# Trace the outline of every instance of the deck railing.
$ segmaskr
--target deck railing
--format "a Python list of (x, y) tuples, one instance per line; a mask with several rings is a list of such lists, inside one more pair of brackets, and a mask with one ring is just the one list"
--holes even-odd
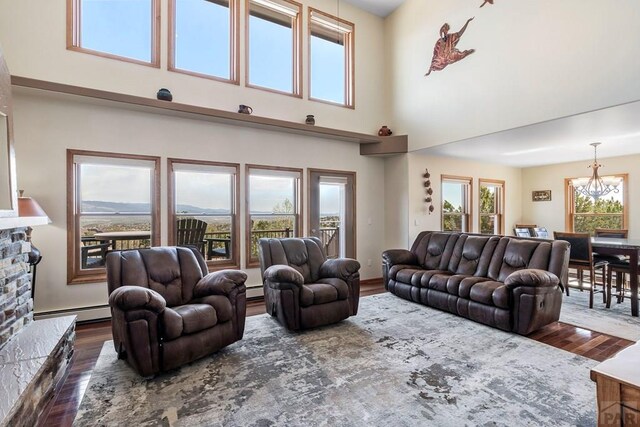
[(319, 229), (319, 237), (323, 245), (323, 247), (328, 258), (335, 258), (339, 257), (340, 253), (340, 227), (325, 227)]

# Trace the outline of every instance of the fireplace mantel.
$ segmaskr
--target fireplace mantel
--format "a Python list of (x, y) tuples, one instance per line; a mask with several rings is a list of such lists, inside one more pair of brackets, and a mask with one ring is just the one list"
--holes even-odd
[(44, 217), (4, 217), (0, 219), (0, 230), (4, 230), (9, 229), (27, 227), (31, 227), (39, 225), (44, 225), (48, 224), (48, 218)]

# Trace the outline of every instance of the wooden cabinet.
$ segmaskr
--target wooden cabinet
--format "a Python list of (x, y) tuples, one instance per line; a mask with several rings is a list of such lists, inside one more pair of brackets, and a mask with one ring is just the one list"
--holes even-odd
[(598, 365), (591, 370), (591, 379), (597, 383), (598, 426), (609, 426), (640, 427), (640, 342), (623, 350), (614, 357)]

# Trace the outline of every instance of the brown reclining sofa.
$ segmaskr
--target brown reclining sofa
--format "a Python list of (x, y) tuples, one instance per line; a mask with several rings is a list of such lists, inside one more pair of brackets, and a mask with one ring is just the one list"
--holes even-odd
[(402, 298), (456, 314), (493, 327), (526, 335), (559, 319), (563, 294), (562, 287), (566, 286), (568, 278), (569, 242), (458, 233), (425, 231), (419, 234), (410, 251), (398, 249), (385, 251), (383, 255), (383, 270), (385, 287), (392, 293)]

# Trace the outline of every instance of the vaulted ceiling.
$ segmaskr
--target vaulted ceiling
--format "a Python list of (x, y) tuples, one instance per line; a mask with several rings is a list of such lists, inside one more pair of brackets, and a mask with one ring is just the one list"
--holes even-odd
[(630, 103), (586, 113), (521, 127), (420, 150), (419, 153), (454, 157), (518, 167), (526, 167), (582, 160), (588, 161), (593, 158), (593, 149), (589, 144), (593, 142), (601, 142), (598, 152), (598, 158), (622, 156), (640, 153), (640, 101)]
[[(352, 5), (376, 15), (381, 17), (385, 17), (392, 13), (395, 9), (399, 7), (405, 0), (343, 0)], [(338, 0), (332, 0), (335, 1), (340, 1)]]

